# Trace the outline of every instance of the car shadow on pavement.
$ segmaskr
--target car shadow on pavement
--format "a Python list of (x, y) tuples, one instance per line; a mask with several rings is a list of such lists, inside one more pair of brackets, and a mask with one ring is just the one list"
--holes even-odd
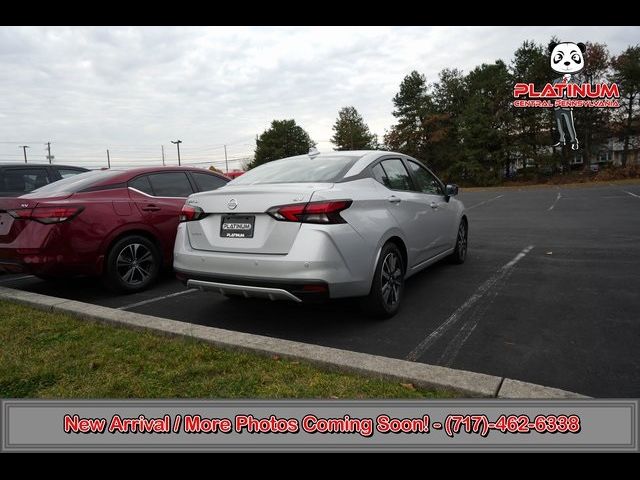
[[(200, 298), (182, 306), (181, 316), (187, 321), (203, 325), (277, 335), (281, 333), (289, 335), (293, 332), (312, 335), (323, 331), (328, 333), (333, 330), (347, 334), (351, 328), (361, 330), (361, 328), (386, 330), (397, 326), (397, 321), (402, 319), (404, 310), (412, 310), (406, 306), (438, 283), (438, 272), (450, 266), (445, 262), (439, 262), (428, 269), (415, 275), (406, 284), (404, 304), (397, 316), (390, 319), (371, 318), (362, 308), (362, 304), (367, 299), (361, 298), (337, 299), (324, 302), (298, 304), (291, 302), (239, 297), (226, 297), (209, 293), (196, 293)], [(174, 299), (177, 307), (180, 300)]]
[(151, 289), (136, 293), (125, 293), (113, 292), (106, 287), (100, 278), (92, 277), (79, 277), (61, 278), (53, 280), (42, 280), (35, 277), (22, 281), (14, 286), (10, 283), (2, 285), (34, 293), (116, 308), (143, 299), (158, 296), (161, 290), (183, 288), (177, 285), (173, 273), (163, 273)]

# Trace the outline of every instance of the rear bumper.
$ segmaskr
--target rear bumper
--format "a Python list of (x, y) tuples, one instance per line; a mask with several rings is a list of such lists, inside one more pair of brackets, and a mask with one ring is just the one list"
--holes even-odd
[(62, 253), (55, 253), (42, 249), (22, 249), (25, 251), (20, 252), (16, 249), (0, 248), (0, 272), (9, 273), (25, 273), (37, 275), (67, 276), (88, 275), (94, 275), (99, 274), (98, 268), (99, 264), (96, 260), (96, 256), (86, 259), (82, 259), (75, 255), (66, 255)]
[(17, 249), (0, 248), (0, 272), (11, 273), (46, 274), (51, 268), (51, 262), (56, 260), (42, 253), (35, 249), (30, 249), (26, 250), (22, 253), (18, 253)]
[[(186, 229), (182, 223), (178, 229), (175, 246), (173, 266), (179, 278), (186, 284), (190, 280), (201, 280), (206, 282), (219, 283), (236, 287), (246, 287), (272, 288), (284, 290), (305, 301), (309, 298), (339, 298), (365, 295), (369, 293), (371, 278), (371, 269), (374, 259), (373, 249), (370, 253), (362, 241), (357, 242), (350, 238), (347, 243), (354, 248), (354, 252), (346, 253), (335, 240), (336, 235), (332, 236), (318, 228), (302, 229), (288, 254), (282, 255), (232, 253), (195, 250), (191, 247)], [(247, 296), (253, 296), (257, 293), (246, 289)], [(351, 235), (346, 227), (342, 236)], [(209, 290), (219, 291), (219, 287), (215, 286)], [(323, 285), (327, 287), (325, 292), (320, 289)]]
[(60, 275), (69, 273), (69, 266), (64, 264), (55, 256), (40, 253), (20, 254), (14, 254), (0, 251), (0, 272), (9, 273), (24, 273), (38, 275)]
[(23, 264), (19, 262), (8, 260), (4, 260), (0, 259), (0, 273), (24, 273), (25, 269)]
[(44, 224), (33, 221), (15, 220), (13, 235), (6, 235), (0, 239), (0, 272), (18, 272), (39, 275), (64, 276), (93, 275), (96, 271), (98, 256), (97, 249), (93, 247), (91, 233), (71, 222), (66, 222), (55, 224)]
[[(109, 232), (108, 227), (101, 224), (99, 219), (95, 224), (84, 221), (82, 215), (70, 221), (48, 224), (32, 221), (15, 219), (9, 234), (0, 237), (0, 271), (19, 271), (37, 275), (65, 276), (101, 275), (104, 262), (103, 249), (102, 245)], [(91, 214), (86, 219), (91, 220)]]
[(251, 277), (244, 277), (229, 275), (211, 275), (194, 272), (176, 270), (176, 276), (182, 283), (191, 288), (195, 288), (205, 291), (210, 291), (226, 295), (239, 295), (249, 298), (266, 298), (272, 300), (287, 300), (297, 302), (304, 302), (323, 301), (329, 299), (329, 287), (325, 282), (318, 280), (285, 281), (273, 279), (266, 279)]

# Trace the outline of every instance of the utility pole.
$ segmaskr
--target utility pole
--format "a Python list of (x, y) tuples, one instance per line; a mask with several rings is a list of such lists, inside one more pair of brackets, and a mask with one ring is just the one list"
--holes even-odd
[(108, 165), (109, 170), (110, 168), (110, 153), (108, 148), (106, 151), (107, 155)]
[(227, 156), (227, 147), (228, 146), (224, 145), (225, 158), (226, 172), (224, 173), (229, 173), (228, 161)]
[(18, 147), (23, 149), (23, 150), (25, 165), (27, 162), (27, 158), (26, 149), (31, 147), (24, 145), (22, 146), (20, 146)]
[(181, 163), (180, 154), (180, 149), (179, 145), (183, 142), (179, 139), (175, 141), (171, 141), (171, 143), (176, 144), (177, 148), (178, 160), (178, 164), (180, 167)]
[(54, 157), (51, 154), (51, 146), (50, 148), (51, 142), (47, 142), (47, 149), (48, 153), (47, 157), (49, 164), (51, 164)]
[(162, 165), (165, 166), (165, 158), (164, 147), (163, 145), (161, 146), (162, 150)]

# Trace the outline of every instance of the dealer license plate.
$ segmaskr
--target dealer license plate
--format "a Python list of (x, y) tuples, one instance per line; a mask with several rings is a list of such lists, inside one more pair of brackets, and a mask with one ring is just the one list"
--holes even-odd
[(255, 216), (248, 216), (230, 215), (230, 216), (222, 216), (220, 236), (227, 238), (253, 238), (255, 220)]

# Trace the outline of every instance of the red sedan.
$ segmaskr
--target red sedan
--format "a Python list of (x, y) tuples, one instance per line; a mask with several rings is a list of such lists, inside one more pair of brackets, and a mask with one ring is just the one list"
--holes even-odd
[(225, 185), (230, 179), (207, 170), (183, 167), (161, 167), (120, 170), (116, 169), (86, 172), (48, 185), (18, 198), (0, 198), (0, 272), (26, 272), (45, 279), (79, 275), (102, 276), (109, 287), (115, 290), (133, 292), (145, 289), (156, 280), (163, 266), (171, 266), (173, 249), (180, 212), (187, 196), (195, 192), (213, 190)]

